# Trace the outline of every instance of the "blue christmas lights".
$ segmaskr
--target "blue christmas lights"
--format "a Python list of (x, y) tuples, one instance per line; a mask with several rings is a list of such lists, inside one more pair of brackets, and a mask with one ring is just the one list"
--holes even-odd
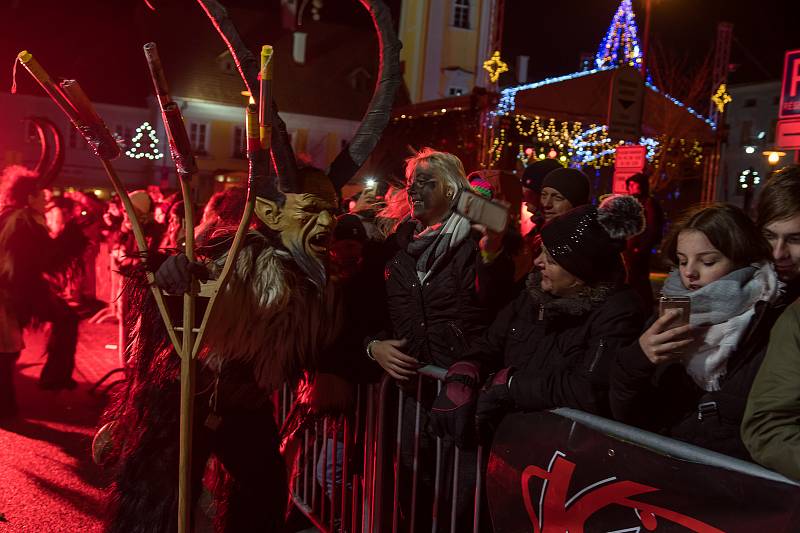
[(601, 43), (595, 58), (595, 63), (598, 68), (613, 67), (623, 64), (627, 64), (637, 68), (642, 66), (642, 55), (637, 36), (637, 27), (633, 10), (631, 0), (622, 0), (612, 20), (610, 27)]

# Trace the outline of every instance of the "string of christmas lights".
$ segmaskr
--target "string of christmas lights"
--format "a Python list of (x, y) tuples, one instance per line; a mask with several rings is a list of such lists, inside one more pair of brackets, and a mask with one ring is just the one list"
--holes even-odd
[(601, 43), (595, 58), (595, 65), (599, 68), (614, 67), (625, 64), (638, 68), (642, 66), (642, 56), (637, 35), (637, 28), (631, 0), (622, 0), (614, 16), (607, 32)]
[[(489, 150), (490, 159), (495, 163), (500, 160), (504, 147), (516, 144), (518, 148), (517, 158), (525, 165), (536, 159), (552, 158), (575, 165), (598, 168), (615, 164), (616, 148), (627, 143), (623, 141), (612, 141), (607, 134), (607, 127), (603, 125), (590, 124), (585, 130), (580, 122), (557, 121), (536, 116), (532, 117), (517, 115), (514, 120), (514, 127), (518, 138), (513, 142), (507, 139), (506, 128), (500, 128)], [(700, 141), (672, 138), (667, 143), (664, 135), (654, 138), (641, 136), (639, 143), (647, 148), (646, 158), (656, 166), (665, 153), (671, 159), (665, 162), (666, 167), (677, 167), (677, 159), (689, 161), (693, 166), (698, 166), (702, 163), (703, 151)]]
[[(153, 128), (148, 122), (145, 122), (136, 129), (136, 134), (131, 141), (132, 146), (124, 153), (129, 157), (135, 159), (147, 158), (149, 160), (157, 160), (162, 158), (164, 154), (158, 150), (157, 145), (159, 141)], [(141, 149), (142, 142), (149, 144), (148, 149)], [(146, 133), (147, 139), (143, 140)]]

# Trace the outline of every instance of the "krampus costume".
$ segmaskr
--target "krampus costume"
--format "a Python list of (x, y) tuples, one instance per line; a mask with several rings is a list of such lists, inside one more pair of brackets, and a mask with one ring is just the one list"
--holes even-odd
[(71, 268), (78, 268), (87, 240), (81, 228), (75, 223), (69, 223), (59, 235), (52, 239), (44, 220), (45, 204), (44, 189), (57, 175), (63, 163), (59, 131), (51, 121), (37, 117), (29, 118), (38, 131), (42, 147), (41, 160), (34, 170), (19, 166), (9, 166), (2, 174), (3, 191), (0, 200), (0, 416), (14, 414), (16, 407), (13, 392), (13, 367), (22, 347), (21, 328), (48, 322), (52, 325), (46, 349), (47, 358), (40, 376), (40, 387), (47, 389), (74, 388), (76, 384), (72, 377), (77, 339), (79, 317), (54, 290), (52, 280), (67, 274)]
[[(255, 180), (251, 158), (251, 182), (255, 188), (257, 227), (249, 233), (235, 263), (233, 274), (217, 300), (199, 357), (194, 413), (193, 448), (191, 466), (193, 503), (199, 500), (209, 457), (215, 474), (206, 476), (206, 484), (214, 494), (215, 527), (219, 531), (282, 531), (287, 498), (286, 468), (279, 452), (278, 434), (270, 394), (284, 382), (295, 382), (315, 369), (314, 358), (336, 332), (335, 298), (330, 295), (325, 268), (328, 242), (335, 224), (333, 213), (339, 188), (349, 180), (375, 146), (386, 123), (400, 78), (399, 57), (400, 44), (393, 32), (389, 11), (380, 0), (361, 0), (372, 16), (381, 46), (381, 72), (370, 107), (352, 142), (333, 163), (328, 175), (314, 169), (297, 170), (283, 123), (273, 107), (272, 159), (280, 180)], [(110, 437), (110, 446), (102, 461), (116, 465), (113, 514), (107, 530), (115, 532), (172, 532), (178, 527), (178, 498), (180, 358), (169, 341), (152, 299), (142, 283), (132, 291), (142, 312), (138, 323), (129, 379), (124, 390), (107, 414), (112, 430), (98, 433), (97, 443)], [(241, 42), (223, 8), (216, 1), (198, 0), (229, 46), (251, 94), (258, 94), (256, 82), (257, 62)], [(213, 276), (220, 273), (230, 239), (216, 235), (199, 250)]]

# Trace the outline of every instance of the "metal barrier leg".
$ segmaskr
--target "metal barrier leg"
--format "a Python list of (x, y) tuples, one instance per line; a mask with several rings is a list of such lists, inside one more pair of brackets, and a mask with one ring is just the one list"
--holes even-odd
[[(438, 530), (438, 523), (439, 507), (441, 499), (440, 495), (441, 487), (441, 473), (442, 451), (442, 439), (438, 437), (436, 439), (436, 455), (435, 466), (434, 489), (434, 493), (432, 511), (432, 526), (431, 531), (434, 533)], [(441, 381), (437, 385), (437, 395), (441, 390)]]
[(402, 429), (404, 398), (404, 390), (398, 389), (398, 411), (396, 441), (396, 450), (394, 463), (395, 469), (394, 490), (392, 524), (392, 532), (397, 533), (399, 522), (399, 510), (398, 499), (400, 484), (400, 475), (402, 467), (401, 461), (402, 441)]
[(460, 455), (460, 451), (458, 447), (454, 447), (453, 458), (454, 456), (453, 475), (453, 483), (450, 521), (451, 519), (450, 529), (451, 533), (456, 533), (457, 505), (457, 497), (459, 478)]
[(417, 389), (415, 401), (415, 415), (414, 444), (412, 464), (411, 510), (410, 523), (410, 531), (415, 531), (417, 502), (418, 471), (419, 463), (420, 433), (421, 403), (422, 387), (422, 376), (417, 377)]
[(473, 533), (478, 533), (480, 528), (481, 509), (482, 497), (483, 469), (483, 447), (479, 446), (477, 450), (476, 467), (476, 480), (473, 517)]

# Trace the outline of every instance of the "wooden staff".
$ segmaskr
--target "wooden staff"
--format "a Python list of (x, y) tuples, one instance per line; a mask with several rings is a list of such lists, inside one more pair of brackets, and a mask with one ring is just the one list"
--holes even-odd
[[(181, 363), (181, 391), (180, 400), (178, 530), (182, 533), (188, 531), (191, 523), (191, 478), (193, 419), (196, 376), (196, 360), (193, 356), (194, 341), (194, 325), (197, 293), (195, 280), (190, 280), (190, 286), (183, 298), (183, 313)], [(185, 253), (189, 262), (195, 261), (194, 238), (194, 212), (191, 194), (191, 179), (198, 169), (179, 106), (171, 99), (165, 74), (162, 67), (156, 44), (151, 42), (143, 47), (160, 107), (171, 154), (179, 177), (184, 205), (185, 237)]]
[[(130, 221), (139, 252), (147, 253), (147, 245), (133, 205), (109, 160), (119, 154), (119, 148), (114, 141), (112, 146), (109, 142), (114, 140), (77, 83), (73, 82), (57, 87), (48, 74), (28, 51), (23, 51), (18, 54), (18, 59), (51, 98), (62, 110), (95, 151), (122, 202)], [(170, 339), (176, 349), (180, 350), (181, 343), (173, 330), (163, 295), (155, 284), (155, 278), (153, 272), (147, 272), (146, 277)], [(77, 100), (70, 100), (70, 95)], [(91, 135), (97, 135), (97, 137), (87, 137)]]

